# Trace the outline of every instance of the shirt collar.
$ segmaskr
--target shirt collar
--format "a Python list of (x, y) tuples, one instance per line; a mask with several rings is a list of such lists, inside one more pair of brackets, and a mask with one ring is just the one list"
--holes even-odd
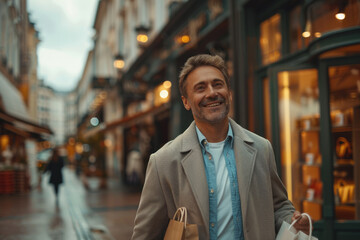
[[(229, 122), (229, 126), (227, 135), (225, 143), (230, 143), (231, 147), (233, 147), (233, 131), (230, 123)], [(207, 142), (206, 138), (201, 132), (195, 124), (196, 128), (196, 129), (198, 140), (199, 142), (202, 147), (206, 147), (204, 145), (205, 142)]]

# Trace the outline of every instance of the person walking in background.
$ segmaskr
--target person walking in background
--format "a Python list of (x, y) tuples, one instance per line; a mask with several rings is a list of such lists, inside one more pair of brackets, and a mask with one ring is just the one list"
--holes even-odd
[(194, 122), (179, 136), (165, 145), (150, 157), (143, 189), (136, 216), (132, 239), (162, 239), (171, 218), (179, 207), (186, 207), (188, 212), (187, 219), (189, 224), (197, 224), (200, 239), (241, 239), (251, 240), (274, 239), (284, 220), (289, 223), (295, 219), (299, 219), (294, 226), (297, 230), (308, 232), (310, 223), (308, 219), (300, 215), (288, 198), (286, 190), (277, 173), (273, 150), (269, 141), (243, 128), (228, 116), (232, 99), (228, 74), (224, 60), (220, 57), (203, 54), (189, 58), (180, 73), (179, 86), (184, 106), (187, 110), (192, 111)]
[(139, 185), (143, 183), (143, 161), (141, 151), (136, 148), (134, 148), (128, 153), (127, 158), (127, 163), (126, 170), (127, 180), (129, 184), (134, 185)]
[(53, 185), (55, 195), (56, 199), (56, 203), (58, 203), (59, 187), (60, 184), (63, 183), (63, 178), (62, 169), (64, 165), (64, 162), (62, 157), (59, 152), (59, 148), (54, 148), (53, 153), (47, 165), (46, 169), (44, 173), (49, 172), (50, 176), (49, 183)]

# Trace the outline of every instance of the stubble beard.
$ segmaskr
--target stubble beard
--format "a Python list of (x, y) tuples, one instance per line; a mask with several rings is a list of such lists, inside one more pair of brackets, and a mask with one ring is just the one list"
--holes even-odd
[[(213, 124), (219, 123), (220, 122), (227, 118), (230, 110), (230, 105), (228, 101), (226, 99), (222, 98), (222, 104), (224, 104), (220, 110), (216, 109), (211, 110), (205, 109), (204, 110), (203, 104), (199, 104), (199, 110), (195, 112), (193, 112), (194, 117), (203, 122), (207, 122)], [(216, 111), (222, 111), (220, 112), (216, 113), (218, 112)], [(206, 112), (211, 112), (209, 113)]]

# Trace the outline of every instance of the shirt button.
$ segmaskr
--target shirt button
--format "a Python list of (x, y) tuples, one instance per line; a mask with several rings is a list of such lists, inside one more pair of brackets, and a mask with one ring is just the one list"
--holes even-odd
[(210, 191), (212, 195), (214, 192), (214, 190), (212, 189)]
[(214, 227), (216, 225), (213, 223), (211, 223), (211, 227)]
[(204, 141), (205, 146), (207, 143), (207, 141)]
[(211, 155), (207, 158), (209, 158), (210, 161), (212, 159)]

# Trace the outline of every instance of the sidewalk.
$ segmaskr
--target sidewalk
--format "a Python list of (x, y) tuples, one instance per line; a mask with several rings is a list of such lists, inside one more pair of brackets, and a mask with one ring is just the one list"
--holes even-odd
[(129, 239), (132, 232), (133, 222), (140, 196), (140, 191), (131, 191), (120, 183), (119, 179), (108, 179), (108, 189), (100, 190), (96, 189), (97, 179), (89, 179), (89, 185), (93, 186), (88, 190), (85, 189), (80, 181), (71, 170), (66, 168), (63, 170), (65, 183), (60, 186), (59, 205), (56, 204), (52, 186), (48, 184), (48, 175), (43, 177), (41, 190), (35, 189), (27, 193), (12, 195), (0, 195), (0, 239), (67, 239), (71, 240), (82, 239), (109, 240), (112, 239)]

